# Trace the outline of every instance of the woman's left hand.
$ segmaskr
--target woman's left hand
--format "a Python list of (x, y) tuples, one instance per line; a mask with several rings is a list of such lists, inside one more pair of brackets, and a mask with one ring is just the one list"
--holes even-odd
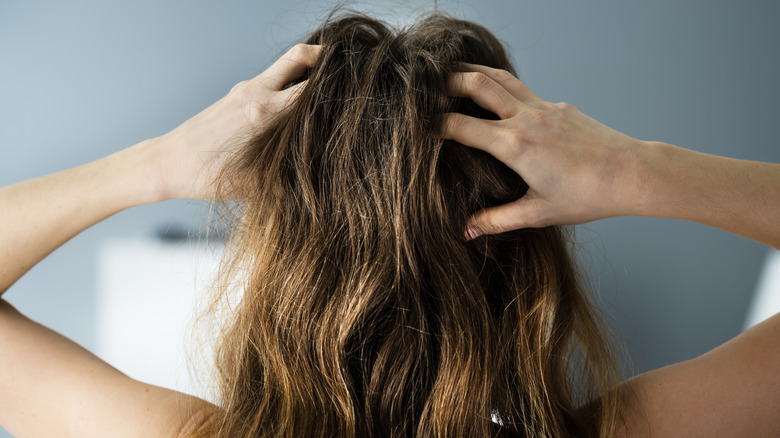
[(168, 133), (155, 139), (151, 145), (153, 158), (148, 170), (160, 201), (179, 198), (188, 198), (212, 200), (238, 197), (236, 193), (216, 193), (214, 182), (232, 151), (255, 133), (264, 128), (272, 117), (286, 106), (296, 97), (304, 82), (285, 89), (286, 85), (300, 78), (306, 70), (315, 64), (322, 46), (297, 44), (260, 75), (235, 85), (227, 95)]
[(469, 98), (477, 104), (499, 116), (501, 120), (485, 120), (457, 113), (445, 114), (443, 125), (443, 137), (489, 153), (519, 174), (530, 187), (525, 195), (509, 203), (480, 210), (470, 218), (466, 234), (470, 239), (482, 234), (493, 234), (524, 228), (534, 228), (565, 224), (578, 224), (621, 215), (642, 214), (649, 184), (645, 180), (648, 143), (626, 135), (598, 122), (567, 103), (550, 103), (539, 98), (523, 83), (509, 72), (479, 65), (463, 64), (463, 71), (451, 75), (449, 86), (452, 95)]

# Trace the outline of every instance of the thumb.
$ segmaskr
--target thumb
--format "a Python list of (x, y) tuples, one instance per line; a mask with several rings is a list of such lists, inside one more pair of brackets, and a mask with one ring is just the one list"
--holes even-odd
[(528, 194), (510, 203), (483, 209), (475, 213), (469, 218), (465, 234), (467, 241), (484, 234), (496, 234), (517, 229), (534, 227), (538, 226), (535, 218), (539, 218), (540, 214), (539, 210), (540, 206), (538, 200)]

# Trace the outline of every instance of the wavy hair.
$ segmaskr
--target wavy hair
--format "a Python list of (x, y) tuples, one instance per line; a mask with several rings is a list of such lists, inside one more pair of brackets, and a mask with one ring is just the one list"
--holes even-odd
[(442, 114), (454, 111), (485, 118), (497, 118), (468, 100), (447, 95), (447, 79), (465, 61), (513, 71), (502, 45), (484, 26), (438, 14), (428, 16), (400, 31), (364, 15), (351, 13), (329, 20), (305, 41), (324, 48), (298, 98), (244, 146), (225, 172), (225, 180), (246, 174), (251, 196), (241, 202), (219, 288), (219, 301), (238, 280), (242, 292), (221, 335), (216, 361), (223, 412), (209, 426), (210, 437), (366, 437), (609, 436), (616, 425), (618, 367), (610, 339), (570, 257), (568, 230), (561, 228), (525, 229), (466, 240), (463, 233), (468, 216), (479, 209), (515, 200), (529, 189), (520, 176), (488, 154), (441, 138)]

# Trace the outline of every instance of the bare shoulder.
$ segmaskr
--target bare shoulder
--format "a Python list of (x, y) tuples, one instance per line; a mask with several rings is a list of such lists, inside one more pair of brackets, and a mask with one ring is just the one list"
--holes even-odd
[(27, 318), (5, 301), (0, 298), (0, 376), (0, 424), (16, 437), (129, 437), (166, 437), (190, 436), (218, 410), (216, 406), (196, 397), (135, 380), (122, 373), (84, 348), (59, 334)]
[[(132, 381), (124, 385), (134, 385), (136, 389), (124, 390), (125, 398), (122, 402), (123, 409), (113, 411), (113, 419), (105, 418), (116, 423), (116, 427), (114, 431), (116, 437), (125, 436), (130, 437), (141, 436), (167, 438), (190, 438), (199, 437), (198, 433), (217, 416), (220, 410), (218, 407), (200, 398), (165, 388), (149, 385), (143, 382)], [(89, 428), (89, 433), (98, 430), (107, 430), (106, 427)], [(117, 387), (124, 386), (116, 381)], [(132, 397), (133, 392), (139, 397)]]
[(623, 383), (623, 418), (618, 437), (662, 437), (675, 436), (698, 437), (732, 437), (736, 436), (767, 437), (780, 437), (780, 335), (780, 313), (702, 356), (637, 376)]

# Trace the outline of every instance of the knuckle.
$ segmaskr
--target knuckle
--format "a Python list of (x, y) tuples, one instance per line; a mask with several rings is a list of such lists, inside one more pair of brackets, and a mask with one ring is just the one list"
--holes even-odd
[(576, 108), (576, 107), (566, 102), (559, 102), (553, 105), (559, 110), (563, 112), (571, 112), (577, 109)]
[(454, 140), (461, 135), (464, 130), (466, 123), (465, 117), (457, 113), (452, 113), (444, 116), (443, 121), (442, 119), (441, 133), (445, 139), (450, 139)]
[(486, 86), (491, 79), (485, 74), (481, 72), (473, 72), (469, 74), (471, 83), (477, 88), (482, 88)]
[(248, 85), (249, 87), (248, 81), (245, 80), (238, 83), (233, 86), (230, 91), (229, 94), (233, 95), (237, 95), (241, 96), (242, 95), (247, 91)]
[(467, 118), (463, 115), (459, 113), (452, 113), (447, 116), (448, 125), (453, 128), (458, 128), (466, 124)]
[(311, 58), (314, 52), (314, 47), (303, 43), (298, 43), (291, 48), (289, 52), (289, 60), (296, 62), (304, 62)]
[(441, 120), (441, 131), (445, 134), (451, 133), (455, 129), (458, 124), (458, 122), (454, 115), (450, 114), (445, 114)]
[(300, 43), (295, 45), (290, 49), (289, 53), (291, 60), (295, 60), (299, 59), (304, 56), (306, 50), (304, 45)]
[(475, 228), (479, 230), (482, 234), (495, 234), (500, 232), (500, 230), (496, 223), (494, 219), (489, 217), (483, 217), (475, 224)]
[(514, 79), (514, 75), (510, 72), (508, 70), (502, 69), (496, 69), (494, 72), (494, 76), (498, 83), (499, 82), (505, 82)]
[(259, 125), (263, 123), (273, 112), (269, 105), (263, 103), (255, 102), (248, 106), (247, 114), (247, 118), (251, 125)]
[(544, 127), (549, 126), (550, 122), (550, 118), (549, 114), (544, 111), (535, 109), (530, 112), (530, 118), (531, 122), (538, 126)]
[(523, 131), (519, 129), (510, 129), (506, 131), (506, 141), (514, 147), (517, 147), (527, 145), (529, 141), (528, 135)]

